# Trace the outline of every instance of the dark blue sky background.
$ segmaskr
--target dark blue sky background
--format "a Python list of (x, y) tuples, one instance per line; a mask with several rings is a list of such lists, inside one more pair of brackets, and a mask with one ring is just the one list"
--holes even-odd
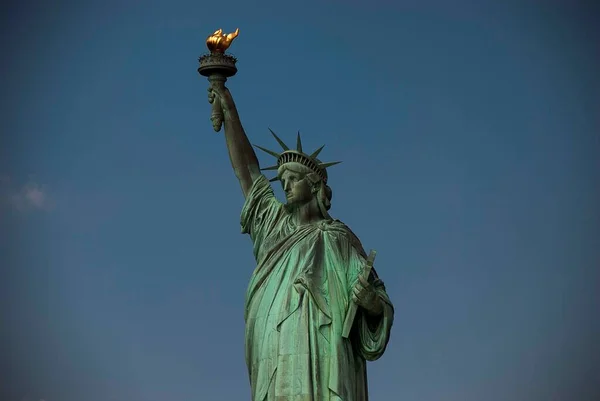
[[(597, 17), (581, 3), (564, 1), (327, 1), (279, 2), (105, 1), (22, 3), (6, 7), (2, 27), (0, 186), (1, 328), (4, 400), (88, 401), (247, 400), (249, 395), (243, 348), (243, 313), (245, 290), (254, 265), (249, 239), (240, 234), (239, 214), (243, 199), (227, 157), (223, 136), (212, 131), (205, 79), (196, 73), (198, 56), (205, 52), (205, 37), (218, 28), (242, 31), (230, 50), (238, 57), (239, 74), (228, 82), (252, 142), (275, 149), (268, 126), (291, 144), (300, 129), (307, 149), (326, 144), (322, 159), (345, 161), (329, 170), (334, 195), (332, 214), (353, 228), (367, 249), (378, 249), (377, 267), (396, 306), (396, 319), (388, 352), (368, 367), (372, 401), (591, 401), (592, 385), (598, 381), (599, 353), (598, 293), (600, 256), (599, 66)], [(263, 166), (272, 161), (260, 154)]]

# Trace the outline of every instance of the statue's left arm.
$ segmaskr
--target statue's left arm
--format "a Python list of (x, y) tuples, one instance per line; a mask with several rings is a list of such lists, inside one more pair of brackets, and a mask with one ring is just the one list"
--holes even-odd
[(372, 361), (381, 357), (385, 351), (389, 340), (394, 317), (394, 310), (393, 305), (386, 291), (383, 281), (378, 278), (376, 273), (373, 270), (368, 280), (375, 292), (378, 305), (375, 310), (359, 307), (355, 320), (353, 338), (356, 343), (358, 351), (364, 359)]
[(357, 238), (351, 234), (351, 241), (353, 245), (349, 247), (349, 256), (347, 276), (347, 281), (349, 285), (350, 302), (356, 302), (359, 306), (354, 321), (350, 338), (355, 344), (357, 350), (364, 359), (372, 361), (381, 357), (385, 351), (389, 340), (394, 317), (394, 307), (387, 293), (383, 281), (378, 277), (377, 272), (373, 268), (367, 280), (361, 277), (366, 263), (366, 256)]

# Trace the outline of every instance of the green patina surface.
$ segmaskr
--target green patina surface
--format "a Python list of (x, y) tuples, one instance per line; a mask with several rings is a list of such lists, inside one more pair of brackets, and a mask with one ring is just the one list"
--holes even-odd
[(267, 179), (260, 175), (255, 181), (246, 200), (241, 216), (242, 230), (252, 238), (257, 266), (251, 278), (246, 297), (246, 360), (250, 377), (253, 400), (334, 400), (355, 401), (367, 399), (367, 390), (365, 361), (378, 359), (386, 348), (393, 320), (393, 308), (382, 282), (372, 270), (369, 280), (384, 305), (382, 313), (374, 317), (359, 307), (349, 339), (342, 337), (342, 328), (352, 301), (351, 293), (366, 263), (366, 255), (358, 239), (343, 223), (333, 220), (322, 220), (300, 226), (292, 211), (276, 199)]

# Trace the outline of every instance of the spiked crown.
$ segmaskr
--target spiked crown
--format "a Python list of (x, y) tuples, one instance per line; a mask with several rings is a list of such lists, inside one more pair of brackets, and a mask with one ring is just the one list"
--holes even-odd
[[(317, 157), (325, 145), (322, 146), (310, 154), (310, 155), (303, 152), (302, 144), (301, 140), (300, 133), (297, 134), (297, 143), (296, 150), (289, 148), (269, 127), (269, 130), (284, 151), (281, 153), (275, 152), (256, 145), (253, 146), (273, 156), (277, 159), (277, 164), (272, 166), (261, 169), (262, 170), (277, 170), (282, 166), (289, 163), (298, 163), (303, 165), (321, 177), (321, 178), (326, 185), (328, 178), (326, 168), (341, 163), (341, 161), (322, 163)], [(270, 180), (272, 182), (280, 179), (276, 176)]]

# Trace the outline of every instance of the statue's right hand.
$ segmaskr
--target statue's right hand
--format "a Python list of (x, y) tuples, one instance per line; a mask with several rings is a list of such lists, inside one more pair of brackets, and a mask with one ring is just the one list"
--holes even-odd
[(207, 90), (208, 90), (208, 102), (211, 104), (213, 104), (214, 100), (215, 100), (216, 94), (213, 89), (211, 85)]
[(227, 88), (223, 85), (216, 84), (218, 85), (211, 85), (208, 89), (208, 100), (211, 105), (217, 100), (219, 105), (221, 110), (224, 114), (228, 114), (232, 107), (232, 99)]

